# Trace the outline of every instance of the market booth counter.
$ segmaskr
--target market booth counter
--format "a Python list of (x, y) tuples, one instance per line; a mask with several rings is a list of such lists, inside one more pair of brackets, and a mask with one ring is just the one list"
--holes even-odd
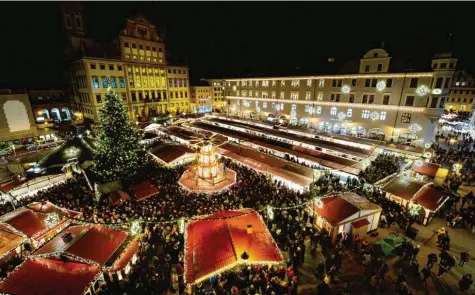
[(376, 230), (378, 228), (380, 216), (382, 211), (381, 207), (354, 193), (348, 192), (340, 195), (332, 195), (320, 199), (322, 203), (313, 202), (309, 204), (309, 208), (315, 214), (314, 222), (316, 227), (326, 230), (330, 235), (332, 242), (335, 242), (336, 238), (339, 233), (345, 233), (353, 237), (357, 233), (362, 239), (369, 232)]
[(404, 209), (409, 209), (414, 206), (421, 205), (424, 210), (423, 225), (427, 225), (431, 220), (434, 214), (441, 208), (444, 203), (448, 200), (449, 196), (445, 194), (441, 191), (432, 187), (432, 183), (426, 183), (418, 182), (406, 177), (398, 176), (386, 184), (382, 189), (385, 193), (386, 198), (401, 205)]
[(266, 226), (258, 213), (251, 209), (224, 211), (196, 220), (190, 222), (187, 226), (185, 233), (185, 262), (184, 266), (186, 283), (198, 283), (214, 275), (243, 265), (262, 264), (276, 264), (283, 263), (284, 259)]

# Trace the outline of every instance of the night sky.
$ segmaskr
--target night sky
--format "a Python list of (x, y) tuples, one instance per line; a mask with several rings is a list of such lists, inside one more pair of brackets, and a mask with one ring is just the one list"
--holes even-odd
[[(419, 2), (358, 3), (344, 2), (325, 3), (258, 2), (202, 2), (83, 2), (88, 35), (99, 40), (110, 40), (116, 37), (125, 24), (125, 18), (141, 12), (164, 32), (170, 64), (188, 64), (192, 78), (211, 77), (240, 77), (250, 75), (262, 75), (297, 74), (296, 69), (320, 69), (329, 56), (336, 58), (337, 63), (343, 63), (349, 59), (359, 59), (368, 50), (385, 42), (385, 48), (391, 56), (411, 56), (416, 59), (426, 60), (428, 65), (435, 51), (445, 50), (449, 33), (453, 34), (450, 50), (459, 58), (459, 68), (475, 74), (475, 39), (473, 20), (474, 3), (464, 2), (441, 3)], [(60, 86), (60, 53), (59, 2), (12, 2), (0, 4), (1, 45), (0, 50), (0, 87), (52, 88)]]

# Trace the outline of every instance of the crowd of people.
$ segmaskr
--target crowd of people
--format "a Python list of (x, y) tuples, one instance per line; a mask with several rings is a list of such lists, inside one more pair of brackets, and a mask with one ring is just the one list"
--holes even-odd
[(382, 179), (399, 171), (404, 160), (403, 157), (399, 157), (389, 153), (380, 153), (371, 163), (365, 170), (361, 171), (359, 177), (363, 179), (367, 182), (373, 184)]
[[(386, 199), (380, 189), (374, 189), (368, 192), (356, 178), (349, 177), (343, 183), (339, 176), (326, 171), (313, 183), (310, 192), (300, 193), (287, 188), (283, 183), (271, 180), (265, 175), (226, 159), (224, 165), (237, 172), (237, 183), (226, 191), (212, 197), (204, 194), (195, 194), (184, 191), (177, 182), (185, 167), (165, 168), (152, 163), (132, 179), (123, 182), (124, 190), (131, 194), (128, 187), (145, 179), (151, 180), (160, 190), (157, 195), (139, 202), (133, 198), (113, 206), (107, 194), (97, 201), (83, 174), (76, 175), (63, 184), (41, 191), (35, 195), (23, 199), (17, 206), (35, 201), (48, 200), (61, 207), (82, 212), (82, 217), (85, 221), (114, 224), (118, 225), (140, 219), (151, 222), (142, 225), (138, 261), (124, 279), (120, 281), (106, 276), (106, 283), (98, 293), (104, 295), (125, 292), (132, 294), (162, 294), (168, 289), (179, 290), (181, 294), (217, 295), (236, 294), (296, 295), (299, 284), (298, 271), (305, 262), (305, 255), (308, 245), (325, 257), (315, 271), (315, 276), (321, 280), (317, 287), (318, 294), (328, 294), (330, 287), (341, 272), (343, 260), (351, 247), (364, 267), (367, 282), (375, 292), (383, 292), (392, 282), (398, 295), (412, 294), (406, 280), (408, 275), (419, 275), (425, 283), (436, 262), (430, 255), (427, 265), (421, 270), (416, 259), (420, 248), (405, 240), (398, 253), (406, 262), (409, 271), (400, 273), (395, 281), (390, 282), (387, 275), (389, 268), (383, 257), (366, 242), (340, 234), (334, 246), (327, 231), (313, 228), (313, 216), (303, 207), (293, 208), (316, 196), (338, 191), (353, 190), (360, 195), (364, 195), (382, 207), (381, 227), (391, 228), (394, 223), (405, 229), (408, 221), (404, 210), (397, 204)], [(177, 224), (159, 223), (167, 220), (211, 214), (225, 209), (255, 208), (262, 214), (277, 244), (288, 256), (285, 266), (255, 266), (224, 272), (192, 288), (184, 283), (183, 235), (178, 232)], [(461, 184), (472, 184), (473, 161), (466, 158), (467, 153), (473, 153), (471, 140), (466, 139), (459, 147), (446, 150), (435, 143), (433, 160), (446, 166), (463, 160), (465, 173), (448, 175), (447, 189), (456, 190)], [(387, 154), (380, 154), (370, 166), (360, 175), (364, 182), (373, 183), (399, 170), (402, 158)], [(460, 224), (474, 227), (475, 208), (472, 204), (473, 195), (465, 198), (461, 207), (447, 214), (447, 227), (459, 226), (455, 219), (461, 219)], [(450, 257), (443, 256), (450, 248), (450, 235), (446, 232), (438, 234), (442, 257), (439, 263), (439, 277), (455, 265)], [(291, 209), (275, 209), (274, 219), (267, 218), (265, 209), (268, 204), (274, 207)], [(341, 294), (355, 294), (356, 285), (347, 285), (341, 290)], [(5, 213), (14, 209), (10, 203), (0, 204), (0, 212)], [(464, 276), (461, 288), (471, 284), (471, 277)], [(4, 272), (5, 276), (14, 267), (16, 262), (12, 261)], [(468, 261), (468, 253), (459, 261)]]

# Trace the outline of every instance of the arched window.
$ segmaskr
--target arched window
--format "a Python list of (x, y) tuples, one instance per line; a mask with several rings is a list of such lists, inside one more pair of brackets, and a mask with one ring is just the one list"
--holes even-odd
[(409, 144), (416, 140), (417, 140), (417, 136), (415, 134), (409, 133), (403, 133), (398, 136), (398, 140), (397, 142), (401, 144)]
[(382, 141), (384, 141), (386, 137), (386, 134), (384, 130), (379, 128), (372, 128), (374, 129), (370, 129), (369, 132), (368, 137), (371, 139)]

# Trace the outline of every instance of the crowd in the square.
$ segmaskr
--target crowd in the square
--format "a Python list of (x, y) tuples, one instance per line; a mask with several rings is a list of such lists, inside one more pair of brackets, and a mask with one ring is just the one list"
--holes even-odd
[[(384, 262), (384, 257), (365, 241), (339, 234), (334, 245), (327, 231), (313, 227), (313, 217), (304, 206), (283, 210), (277, 209), (292, 207), (306, 202), (314, 197), (332, 192), (353, 190), (382, 206), (380, 227), (390, 228), (397, 224), (404, 230), (410, 222), (406, 211), (397, 204), (386, 199), (380, 189), (365, 191), (361, 183), (373, 183), (400, 170), (402, 158), (387, 154), (380, 154), (370, 166), (360, 175), (364, 181), (349, 177), (343, 183), (338, 175), (326, 171), (312, 186), (311, 192), (302, 193), (287, 189), (283, 183), (275, 181), (244, 166), (225, 159), (225, 166), (236, 171), (238, 176), (237, 183), (228, 190), (212, 197), (202, 194), (192, 194), (183, 190), (177, 182), (185, 167), (171, 169), (150, 164), (134, 178), (123, 182), (124, 189), (132, 196), (129, 186), (144, 179), (151, 180), (160, 190), (157, 195), (139, 202), (134, 199), (112, 206), (107, 194), (96, 202), (94, 193), (90, 190), (84, 175), (76, 175), (63, 184), (45, 190), (23, 200), (22, 205), (35, 201), (49, 200), (60, 207), (80, 211), (84, 220), (91, 222), (121, 224), (140, 219), (151, 222), (143, 224), (143, 234), (140, 239), (139, 258), (137, 263), (122, 281), (112, 280), (106, 276), (106, 283), (98, 294), (116, 294), (122, 292), (133, 294), (163, 294), (169, 289), (178, 290), (180, 294), (219, 295), (231, 294), (236, 295), (296, 295), (299, 284), (298, 271), (305, 262), (305, 254), (309, 247), (324, 257), (314, 273), (319, 280), (317, 291), (319, 295), (328, 294), (342, 272), (343, 262), (351, 252), (358, 258), (357, 262), (364, 267), (364, 279), (344, 286), (340, 291), (341, 295), (359, 294), (357, 290), (366, 284), (376, 293), (384, 293), (392, 284), (398, 295), (412, 294), (407, 282), (409, 276), (420, 277), (425, 282), (438, 263), (438, 276), (443, 276), (455, 263), (456, 259), (448, 254), (451, 245), (449, 231), (452, 226), (466, 226), (475, 231), (473, 194), (463, 198), (461, 207), (457, 208), (459, 197), (455, 194), (445, 205), (447, 228), (438, 232), (438, 244), (441, 250), (439, 255), (431, 253), (426, 266), (419, 265), (416, 260), (420, 247), (405, 239), (397, 254), (404, 260), (406, 271), (400, 273), (395, 281), (391, 281), (388, 276), (389, 266)], [(192, 287), (183, 282), (184, 267), (183, 258), (184, 236), (179, 233), (176, 223), (158, 223), (164, 221), (215, 213), (224, 209), (254, 208), (263, 215), (275, 240), (287, 257), (285, 266), (253, 266), (225, 272)], [(450, 173), (445, 185), (447, 190), (455, 193), (461, 184), (472, 184), (474, 164), (472, 159), (473, 153), (472, 139), (465, 138), (457, 147), (447, 150), (437, 144), (432, 145), (435, 152), (432, 161), (448, 166), (463, 161), (463, 174)], [(471, 274), (466, 274), (460, 282), (460, 287), (467, 290), (472, 282)], [(276, 207), (274, 219), (267, 218), (265, 211), (267, 204)], [(0, 206), (1, 214), (14, 209), (9, 202)], [(12, 260), (2, 274), (7, 275), (16, 264)], [(470, 259), (466, 252), (459, 260), (462, 265)]]

